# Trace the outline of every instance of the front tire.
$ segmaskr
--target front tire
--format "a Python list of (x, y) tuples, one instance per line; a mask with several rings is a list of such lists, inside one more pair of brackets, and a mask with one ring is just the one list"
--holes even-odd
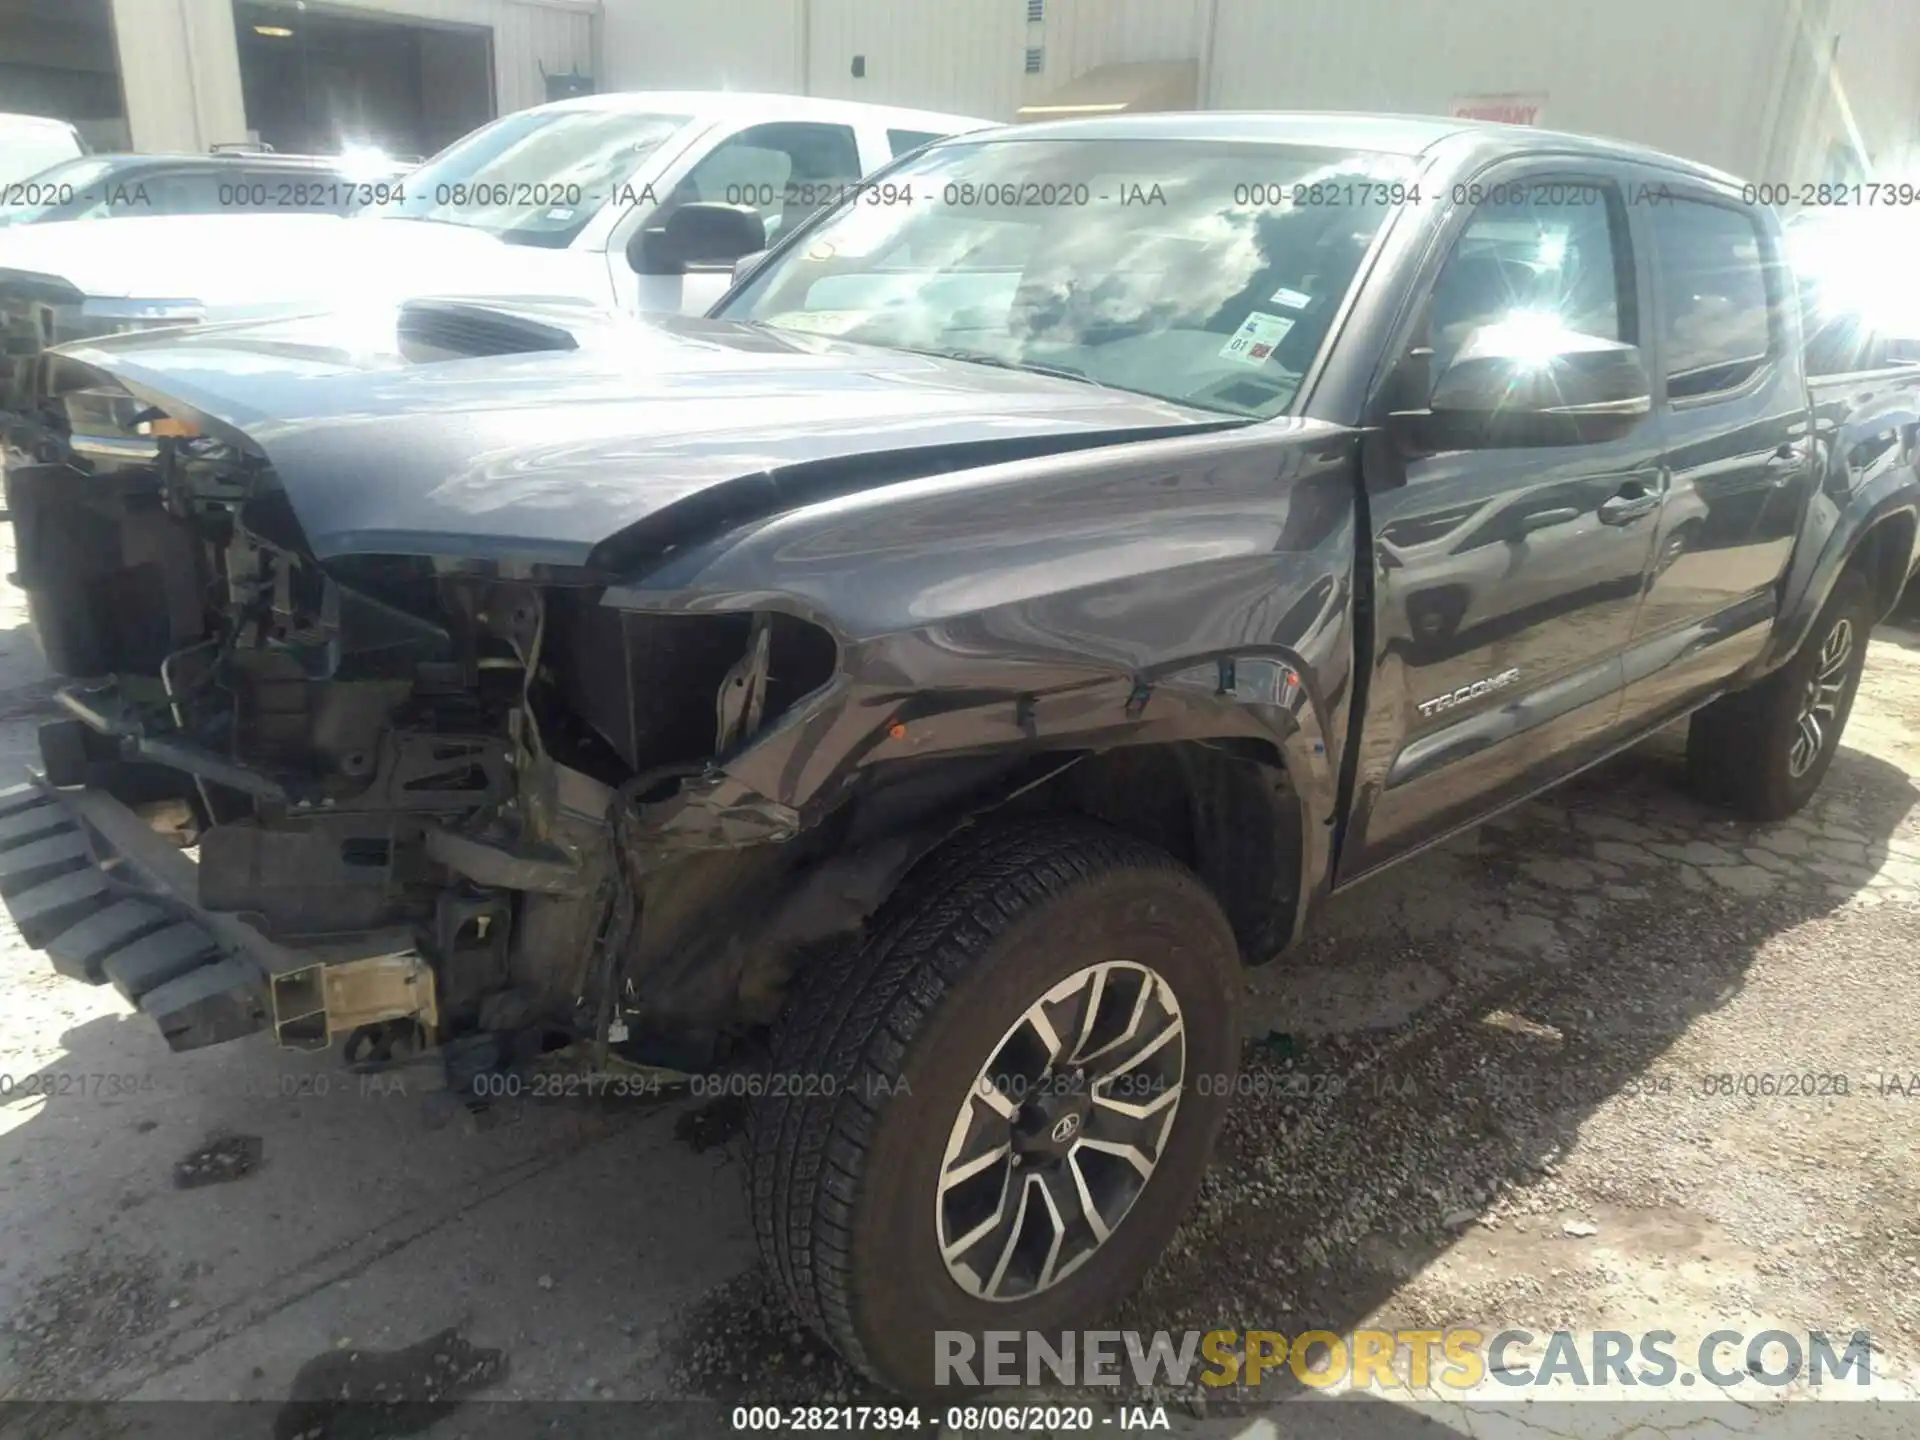
[(1851, 570), (1840, 578), (1794, 657), (1750, 689), (1726, 696), (1697, 712), (1690, 724), (1687, 746), (1688, 765), (1698, 789), (1750, 819), (1764, 822), (1785, 819), (1800, 810), (1817, 790), (1837, 750), (1857, 692), (1874, 615), (1872, 592), (1864, 574)]
[(749, 1194), (764, 1261), (797, 1310), (851, 1364), (888, 1388), (915, 1395), (953, 1378), (936, 1371), (936, 1332), (1079, 1329), (1092, 1324), (1131, 1291), (1170, 1238), (1195, 1192), (1219, 1127), (1237, 1063), (1238, 950), (1228, 921), (1199, 880), (1162, 851), (1108, 827), (1072, 817), (1044, 817), (970, 830), (919, 865), (859, 941), (804, 971), (776, 1044), (767, 1095), (755, 1107), (750, 1141)]

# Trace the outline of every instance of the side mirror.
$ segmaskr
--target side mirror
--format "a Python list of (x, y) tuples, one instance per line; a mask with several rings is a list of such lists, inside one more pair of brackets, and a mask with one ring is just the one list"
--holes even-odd
[(750, 208), (713, 202), (690, 202), (676, 208), (662, 225), (646, 227), (634, 234), (627, 247), (628, 263), (640, 275), (678, 276), (694, 265), (727, 266), (766, 247), (765, 225), (758, 212)]
[(731, 275), (731, 284), (735, 286), (741, 284), (766, 256), (768, 250), (764, 248), (743, 256), (733, 264)]
[(1901, 337), (1888, 339), (1886, 343), (1885, 356), (1888, 365), (1911, 365), (1920, 364), (1920, 340)]
[(1439, 450), (1592, 444), (1623, 437), (1651, 412), (1651, 385), (1638, 347), (1523, 320), (1475, 328), (1436, 382), (1426, 410), (1396, 413), (1395, 424), (1422, 449)]

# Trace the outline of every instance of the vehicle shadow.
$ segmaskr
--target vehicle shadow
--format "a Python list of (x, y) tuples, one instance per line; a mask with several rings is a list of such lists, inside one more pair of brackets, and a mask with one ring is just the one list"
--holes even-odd
[[(1716, 1143), (1748, 1165), (1790, 1124), (1848, 1136), (1822, 1109), (1832, 1097), (1720, 1094), (1746, 1077), (1703, 1071), (1686, 1046), (1690, 1028), (1739, 1002), (1757, 959), (1810, 924), (1920, 897), (1920, 790), (1899, 764), (1844, 744), (1818, 795), (1802, 814), (1776, 826), (1741, 823), (1688, 794), (1682, 725), (1335, 900), (1302, 947), (1248, 973), (1243, 1064), (1222, 1138), (1192, 1214), (1138, 1291), (1103, 1327), (1172, 1337), (1209, 1332), (1479, 1328), (1678, 1330), (1712, 1306), (1678, 1290), (1635, 1304), (1596, 1284), (1583, 1317), (1566, 1306), (1588, 1271), (1563, 1225), (1593, 1219), (1593, 1199), (1557, 1185), (1585, 1130), (1629, 1102), (1628, 1150), (1694, 1149), (1711, 1185)], [(1328, 1403), (1271, 1405), (1323, 1397), (1282, 1364), (1257, 1389), (1191, 1384), (1159, 1389), (1177, 1432), (1245, 1440), (1276, 1436), (1447, 1436), (1505, 1432), (1486, 1402), (1524, 1402), (1541, 1426), (1565, 1396), (1484, 1386), (1464, 1405), (1438, 1388), (1410, 1408), (1407, 1393), (1347, 1393)], [(783, 1301), (757, 1268), (705, 1299), (683, 1323), (687, 1351), (770, 1356), (743, 1375), (725, 1358), (682, 1366), (683, 1392), (752, 1403), (805, 1401), (825, 1388), (847, 1399), (880, 1401), (812, 1337), (782, 1325)], [(1722, 1245), (1693, 1208), (1667, 1154), (1634, 1154), (1618, 1178), (1599, 1182), (1607, 1241), (1642, 1244), (1655, 1267)], [(1899, 724), (1911, 682), (1870, 660), (1859, 734), (1880, 736)], [(1753, 1071), (1830, 1074), (1858, 1056), (1778, 1051), (1753, 1057)], [(1883, 1315), (1820, 1315), (1831, 1329), (1897, 1330)], [(1713, 1406), (1662, 1405), (1676, 1426), (1698, 1422)], [(1111, 1406), (1116, 1394), (1082, 1389), (1076, 1398)], [(1430, 1276), (1450, 1265), (1466, 1274), (1441, 1287)]]
[(1897, 615), (1877, 628), (1874, 633), (1874, 642), (1894, 645), (1906, 650), (1920, 652), (1920, 606), (1915, 606), (1909, 615)]
[[(1920, 898), (1919, 788), (1897, 765), (1845, 745), (1808, 811), (1779, 826), (1737, 823), (1686, 795), (1682, 730), (1674, 729), (1454, 842), (1338, 899), (1306, 945), (1253, 974), (1244, 1075), (1200, 1203), (1176, 1244), (1116, 1322), (1121, 1328), (1350, 1333), (1358, 1327), (1578, 1329), (1584, 1258), (1571, 1237), (1595, 1234), (1593, 1193), (1605, 1194), (1608, 1236), (1691, 1261), (1707, 1226), (1684, 1199), (1701, 1175), (1670, 1173), (1666, 1157), (1635, 1156), (1616, 1177), (1579, 1189), (1559, 1182), (1569, 1156), (1602, 1109), (1632, 1106), (1625, 1133), (1649, 1153), (1685, 1136), (1710, 1181), (1714, 1144), (1760, 1148), (1787, 1126), (1829, 1124), (1851, 1058), (1818, 1052), (1754, 1054), (1752, 1069), (1782, 1078), (1700, 1072), (1683, 1042), (1691, 1026), (1738, 1001), (1759, 956), (1844, 907)], [(1615, 1293), (1593, 1279), (1584, 1324), (1676, 1329), (1677, 1294), (1640, 1312), (1612, 1310)], [(1314, 1390), (1281, 1364), (1256, 1391), (1214, 1391), (1205, 1401), (1293, 1398)], [(1370, 1405), (1352, 1411), (1341, 1434), (1422, 1433), (1382, 1428), (1387, 1412)], [(1883, 1334), (1899, 1328), (1863, 1315), (1823, 1315)]]

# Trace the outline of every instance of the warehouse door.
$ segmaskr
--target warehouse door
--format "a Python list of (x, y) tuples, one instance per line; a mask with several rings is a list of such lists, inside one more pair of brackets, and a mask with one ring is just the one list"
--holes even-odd
[(351, 11), (250, 0), (236, 0), (234, 8), (247, 124), (260, 141), (281, 152), (332, 154), (353, 146), (369, 146), (399, 157), (429, 156), (495, 115), (491, 29), (396, 20)]
[(0, 0), (0, 113), (46, 116), (74, 123), (89, 146), (96, 150), (125, 150), (130, 143), (108, 0)]

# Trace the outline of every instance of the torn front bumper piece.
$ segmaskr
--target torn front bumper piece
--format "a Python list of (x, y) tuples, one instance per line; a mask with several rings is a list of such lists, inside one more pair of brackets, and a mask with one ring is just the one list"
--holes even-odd
[(119, 800), (96, 788), (55, 789), (38, 777), (0, 793), (0, 898), (29, 946), (45, 950), (58, 973), (94, 984), (108, 983), (157, 1024), (172, 1050), (183, 1051), (223, 1043), (272, 1025), (281, 1044), (312, 1050), (364, 1024), (408, 1017), (432, 1024), (435, 1007), (431, 970), (401, 935), (369, 936), (353, 945), (300, 950), (275, 943), (237, 918), (198, 906), (198, 864)]
[(233, 1039), (261, 1028), (266, 1017), (264, 975), (221, 930), (244, 926), (194, 912), (196, 868), (191, 859), (118, 801), (100, 791), (58, 791), (36, 781), (0, 792), (0, 896), (27, 944), (45, 951), (60, 974), (95, 984), (112, 983), (122, 996), (156, 1022), (173, 1050), (188, 1050)]

